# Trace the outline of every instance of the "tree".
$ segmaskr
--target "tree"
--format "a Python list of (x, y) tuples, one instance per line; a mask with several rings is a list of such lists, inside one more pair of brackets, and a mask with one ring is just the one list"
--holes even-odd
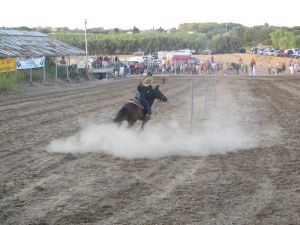
[(114, 34), (119, 33), (120, 33), (120, 29), (118, 28), (114, 28), (113, 33), (116, 33)]
[(135, 25), (132, 31), (134, 33), (140, 33), (140, 31)]
[(221, 35), (217, 35), (215, 36), (214, 36), (211, 43), (211, 47), (218, 52), (221, 53), (235, 52), (239, 48), (242, 46), (242, 42), (240, 38), (235, 36)]
[(173, 33), (177, 32), (177, 30), (174, 26), (174, 28), (172, 28), (168, 31), (171, 33)]
[(58, 27), (56, 30), (56, 32), (63, 32), (61, 33), (65, 32), (69, 32), (70, 31), (68, 27)]
[(24, 26), (20, 26), (22, 27), (17, 27), (14, 29), (20, 30), (24, 30), (29, 31), (33, 30), (31, 28)]
[(275, 31), (270, 33), (271, 39), (274, 47), (285, 49), (294, 47), (295, 45), (295, 35), (292, 33), (287, 31), (287, 30), (280, 28), (281, 29), (276, 29)]
[(165, 31), (162, 27), (159, 28), (155, 31), (162, 33), (166, 32)]
[(295, 46), (300, 47), (300, 35), (299, 35), (295, 37)]

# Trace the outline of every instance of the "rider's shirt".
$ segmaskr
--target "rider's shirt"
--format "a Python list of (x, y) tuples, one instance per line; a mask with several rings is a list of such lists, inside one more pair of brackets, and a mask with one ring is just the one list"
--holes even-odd
[(149, 95), (153, 92), (152, 86), (151, 85), (147, 86), (145, 86), (141, 83), (140, 82), (137, 88), (137, 93), (138, 91), (137, 95), (141, 95), (145, 97)]

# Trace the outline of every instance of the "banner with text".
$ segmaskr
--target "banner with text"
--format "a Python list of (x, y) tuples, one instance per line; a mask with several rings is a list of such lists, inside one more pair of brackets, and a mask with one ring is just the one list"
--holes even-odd
[(16, 58), (6, 58), (4, 59), (0, 59), (0, 72), (4, 72), (15, 71), (16, 69)]
[(25, 59), (19, 58), (17, 60), (17, 69), (28, 69), (35, 68), (44, 67), (45, 63), (45, 56), (37, 58), (29, 58)]
[(82, 69), (86, 68), (86, 62), (84, 61), (78, 61), (77, 64), (78, 69)]

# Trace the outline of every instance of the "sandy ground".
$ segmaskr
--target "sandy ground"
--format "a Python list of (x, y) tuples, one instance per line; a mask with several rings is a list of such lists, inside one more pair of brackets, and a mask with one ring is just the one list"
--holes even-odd
[[(71, 153), (62, 153), (48, 152), (47, 147), (54, 140), (74, 135), (81, 130), (80, 124), (87, 122), (101, 125), (100, 121), (109, 120), (128, 99), (133, 95), (137, 80), (131, 79), (112, 81), (94, 81), (58, 88), (0, 97), (0, 224), (150, 224), (291, 224), (300, 224), (300, 184), (299, 180), (300, 162), (299, 158), (300, 140), (300, 76), (259, 77), (238, 76), (214, 76), (206, 77), (170, 76), (160, 88), (168, 98), (168, 103), (161, 103), (155, 108), (153, 117), (147, 126), (151, 127), (167, 123), (171, 120), (177, 121), (183, 129), (190, 129), (191, 111), (191, 80), (193, 80), (194, 98), (193, 132), (200, 131), (206, 122), (214, 120), (238, 124), (248, 136), (255, 139), (255, 143), (246, 146), (228, 149), (223, 153), (211, 152), (203, 147), (185, 155), (172, 153), (168, 156), (158, 157), (152, 160), (146, 157), (128, 158), (101, 152)], [(208, 138), (217, 140), (223, 129), (221, 125), (220, 130)], [(229, 143), (241, 138), (239, 133), (235, 133)], [(220, 144), (216, 150), (223, 152)]]

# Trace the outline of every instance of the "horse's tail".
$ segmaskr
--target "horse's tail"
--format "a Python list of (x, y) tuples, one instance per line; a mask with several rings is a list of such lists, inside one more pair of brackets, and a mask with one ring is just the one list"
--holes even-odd
[(128, 110), (127, 108), (123, 107), (123, 109), (122, 107), (116, 116), (116, 117), (112, 120), (116, 123), (120, 122), (124, 120), (124, 116), (127, 114)]

